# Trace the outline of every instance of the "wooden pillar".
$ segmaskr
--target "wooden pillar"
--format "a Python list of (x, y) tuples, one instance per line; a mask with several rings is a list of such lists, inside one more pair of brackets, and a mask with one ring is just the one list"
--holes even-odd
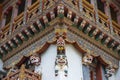
[(0, 14), (0, 19), (1, 23), (0, 27), (4, 27), (5, 26), (6, 18), (5, 11), (7, 10), (1, 8), (3, 8), (2, 4), (0, 4), (0, 5), (0, 11), (1, 9)]
[(108, 10), (108, 3), (106, 3), (108, 2), (104, 3), (104, 7), (105, 13), (107, 16), (109, 15)]
[(94, 6), (95, 6), (94, 1), (95, 0), (91, 0), (91, 4)]
[(13, 14), (14, 19), (18, 14), (18, 5), (14, 5), (16, 6), (13, 6), (14, 13)]
[(40, 0), (39, 7), (39, 14), (43, 13), (42, 12), (43, 4), (43, 0)]
[(96, 69), (96, 80), (102, 80), (102, 64), (98, 62)]
[(25, 76), (25, 65), (23, 64), (20, 69), (19, 78), (20, 80), (24, 80)]
[(94, 72), (92, 71), (90, 71), (90, 80), (94, 80)]
[(28, 7), (31, 6), (32, 2), (32, 0), (28, 0), (27, 5)]
[(2, 4), (0, 4), (0, 22), (2, 18)]
[(18, 8), (17, 9), (15, 4), (12, 9), (11, 21), (10, 24), (9, 35), (13, 34), (12, 33), (13, 25), (15, 16), (16, 17), (17, 16)]
[(92, 4), (94, 4), (95, 16), (96, 20), (96, 24), (99, 24), (99, 20), (98, 13), (97, 0), (92, 0)]
[(5, 25), (6, 20), (6, 16), (2, 13), (2, 16), (1, 27), (4, 27)]
[(82, 0), (79, 0), (79, 9), (81, 13), (83, 11)]
[(107, 1), (106, 4), (106, 12), (108, 16), (110, 24), (109, 23), (110, 27), (110, 33), (113, 34), (113, 32), (112, 21), (111, 16), (109, 3)]
[(120, 23), (120, 10), (117, 15), (117, 19), (119, 25)]
[(28, 3), (30, 1), (26, 0), (25, 3), (24, 13), (23, 22), (24, 26), (25, 25), (27, 21), (27, 15)]

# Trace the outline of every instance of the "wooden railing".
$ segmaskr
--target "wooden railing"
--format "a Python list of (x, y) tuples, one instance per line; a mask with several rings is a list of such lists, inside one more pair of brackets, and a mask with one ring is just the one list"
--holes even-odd
[(112, 19), (112, 23), (113, 27), (120, 30), (120, 25), (116, 22), (113, 20)]
[(39, 0), (37, 0), (34, 4), (29, 7), (28, 8), (28, 13), (27, 11), (28, 15), (28, 20), (30, 20), (33, 16), (37, 16), (36, 15), (39, 10)]
[(109, 25), (108, 16), (99, 10), (98, 11), (99, 23), (100, 23), (102, 28), (107, 31), (109, 31)]
[(24, 12), (23, 12), (15, 18), (14, 21), (13, 26), (13, 30), (12, 28), (13, 31), (22, 25), (24, 14)]
[(120, 37), (120, 25), (116, 22), (113, 20), (112, 19), (112, 24), (115, 35)]
[(1, 27), (2, 33), (1, 32), (0, 42), (1, 42), (5, 40), (7, 35), (9, 34), (10, 24), (9, 22), (7, 25), (2, 28)]
[(20, 69), (21, 70), (18, 70), (14, 73), (12, 72), (3, 79), (1, 80), (41, 80), (41, 75), (35, 73), (26, 69), (25, 70), (25, 66), (23, 64)]
[(94, 13), (95, 15), (94, 10), (94, 9), (93, 5), (89, 3), (85, 0), (82, 0), (83, 8), (83, 14), (92, 21), (95, 21)]

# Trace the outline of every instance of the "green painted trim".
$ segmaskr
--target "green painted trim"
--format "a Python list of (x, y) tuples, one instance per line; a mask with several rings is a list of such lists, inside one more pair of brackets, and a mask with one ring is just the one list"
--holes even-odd
[(119, 56), (120, 54), (120, 49), (118, 52)]
[(116, 51), (117, 47), (118, 46), (115, 46), (111, 49), (114, 51)]
[(3, 54), (7, 55), (5, 54), (9, 53), (5, 50), (3, 50)]
[(15, 48), (19, 47), (15, 44), (11, 47)]
[(101, 41), (102, 44), (105, 44), (106, 37), (105, 39), (104, 37)]
[(88, 26), (87, 26), (85, 27), (84, 27), (82, 31), (86, 34), (89, 32), (87, 30)]
[(21, 39), (17, 38), (18, 40), (18, 44), (22, 44), (23, 42)]
[(24, 33), (21, 34), (24, 36), (24, 40), (26, 41), (30, 38)]
[(0, 59), (2, 59), (3, 55), (1, 53), (0, 55)]
[(82, 30), (82, 27), (80, 26), (77, 27), (79, 28), (77, 29)]
[(58, 14), (59, 19), (60, 18), (64, 18), (64, 14), (60, 14), (62, 13)]
[(91, 37), (93, 37), (93, 34), (94, 30), (92, 30), (87, 34)]
[(75, 24), (73, 24), (70, 26), (77, 27), (77, 25)]
[(45, 25), (45, 28), (49, 26), (50, 26), (47, 22)]
[(39, 29), (37, 24), (33, 24), (34, 28), (38, 31), (36, 32), (40, 32), (40, 29)]
[(98, 41), (100, 36), (100, 34), (95, 36), (95, 40)]

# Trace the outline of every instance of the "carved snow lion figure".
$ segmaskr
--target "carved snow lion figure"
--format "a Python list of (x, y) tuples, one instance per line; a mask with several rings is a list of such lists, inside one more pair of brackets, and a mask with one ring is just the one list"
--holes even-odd
[(93, 60), (93, 56), (89, 55), (91, 54), (86, 54), (83, 58), (83, 64), (87, 65), (91, 64)]
[(40, 55), (35, 55), (37, 54), (33, 55), (30, 56), (30, 60), (31, 64), (33, 64), (35, 67), (34, 72), (39, 74), (40, 76), (41, 74), (41, 68), (40, 64), (41, 60), (39, 56)]
[(68, 65), (67, 59), (65, 55), (57, 55), (55, 63), (55, 76), (59, 76), (58, 75), (60, 71), (64, 73), (64, 76), (67, 76), (68, 72), (68, 67), (67, 63)]

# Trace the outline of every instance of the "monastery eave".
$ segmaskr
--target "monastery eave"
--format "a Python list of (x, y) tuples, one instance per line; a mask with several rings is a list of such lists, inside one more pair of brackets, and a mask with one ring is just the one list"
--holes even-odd
[[(69, 31), (73, 32), (81, 37), (82, 37), (87, 40), (92, 44), (93, 44), (104, 51), (116, 58), (119, 59), (120, 59), (120, 55), (119, 57), (120, 51), (120, 42), (118, 41), (112, 36), (110, 34), (103, 31), (98, 27), (100, 26), (95, 25), (92, 21), (88, 21), (86, 17), (81, 14), (80, 13), (78, 10), (70, 9), (70, 7), (65, 4), (64, 6), (62, 3), (61, 3), (56, 6), (50, 9), (52, 10), (44, 12), (43, 12), (41, 16), (41, 14), (37, 15), (37, 19), (36, 17), (31, 18), (27, 23), (27, 25), (20, 26), (24, 28), (17, 28), (15, 32), (14, 32), (12, 36), (8, 36), (8, 37), (9, 38), (2, 42), (2, 43), (0, 47), (0, 56), (2, 57), (3, 61), (5, 61), (9, 58), (16, 54), (25, 48), (29, 45), (33, 43), (38, 40), (44, 36), (48, 34), (52, 31), (54, 31), (55, 28), (51, 26), (58, 24), (59, 25), (64, 24), (69, 26), (68, 29)], [(31, 20), (35, 20), (33, 21), (31, 23)], [(29, 43), (24, 43), (27, 41)], [(6, 54), (4, 57), (3, 54)], [(41, 35), (38, 35), (39, 34)]]

